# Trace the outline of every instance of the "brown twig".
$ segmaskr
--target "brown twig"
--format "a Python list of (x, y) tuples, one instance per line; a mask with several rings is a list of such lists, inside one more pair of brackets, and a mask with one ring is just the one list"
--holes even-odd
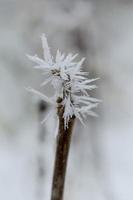
[(71, 138), (74, 124), (75, 118), (76, 117), (74, 117), (70, 119), (68, 124), (68, 128), (65, 128), (64, 125), (64, 119), (63, 117), (64, 109), (62, 105), (60, 105), (59, 99), (58, 101), (58, 108), (59, 126), (59, 131), (57, 137), (57, 146), (55, 160), (54, 171), (53, 178), (52, 189), (51, 200), (63, 200), (64, 187), (66, 171), (67, 165), (68, 155), (70, 147)]

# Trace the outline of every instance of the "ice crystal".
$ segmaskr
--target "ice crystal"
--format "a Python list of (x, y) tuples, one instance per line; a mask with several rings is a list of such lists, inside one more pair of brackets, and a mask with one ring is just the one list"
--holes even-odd
[(91, 97), (90, 96), (88, 92), (91, 90), (96, 88), (96, 85), (91, 85), (91, 83), (98, 79), (88, 79), (88, 73), (83, 71), (82, 70), (81, 68), (83, 63), (85, 59), (83, 58), (78, 62), (74, 61), (78, 54), (73, 55), (69, 53), (66, 57), (64, 53), (63, 55), (58, 49), (54, 60), (53, 56), (51, 54), (48, 44), (46, 36), (43, 34), (41, 38), (42, 40), (42, 45), (44, 53), (44, 59), (40, 59), (37, 55), (33, 56), (28, 56), (29, 59), (35, 63), (35, 64), (34, 68), (42, 70), (45, 76), (45, 81), (40, 85), (42, 86), (47, 85), (45, 84), (51, 83), (55, 90), (55, 94), (50, 98), (43, 94), (31, 88), (27, 89), (32, 92), (33, 92), (38, 95), (47, 102), (56, 106), (56, 101), (58, 97), (62, 98), (62, 102), (61, 103), (64, 108), (64, 112), (63, 116), (64, 120), (64, 125), (67, 129), (69, 120), (74, 116), (80, 120), (83, 124), (83, 119), (87, 117), (87, 115), (91, 115), (96, 116), (95, 112), (92, 111), (92, 108), (95, 108), (98, 104), (99, 100)]

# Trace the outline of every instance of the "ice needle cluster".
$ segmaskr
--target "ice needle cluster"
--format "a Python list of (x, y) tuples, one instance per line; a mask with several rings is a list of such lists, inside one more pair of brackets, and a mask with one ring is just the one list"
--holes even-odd
[(91, 83), (98, 79), (88, 79), (88, 73), (83, 71), (82, 70), (81, 68), (83, 63), (85, 59), (83, 58), (78, 62), (74, 61), (77, 56), (77, 54), (73, 55), (69, 53), (66, 57), (64, 54), (62, 54), (58, 49), (54, 60), (53, 56), (51, 54), (45, 34), (43, 34), (41, 38), (42, 40), (42, 44), (44, 55), (44, 59), (40, 59), (37, 55), (33, 56), (28, 56), (29, 59), (35, 63), (35, 64), (34, 68), (42, 70), (45, 76), (45, 81), (40, 85), (42, 86), (47, 85), (45, 84), (51, 83), (54, 88), (55, 93), (52, 97), (48, 97), (45, 95), (31, 88), (29, 88), (30, 91), (35, 93), (39, 95), (45, 101), (55, 106), (56, 108), (57, 104), (57, 99), (59, 98), (63, 99), (61, 103), (64, 108), (64, 112), (63, 116), (64, 120), (64, 125), (67, 129), (69, 120), (74, 116), (80, 120), (83, 124), (83, 119), (87, 117), (87, 115), (91, 115), (96, 116), (95, 112), (91, 110), (96, 107), (98, 104), (99, 100), (95, 98), (90, 97), (89, 92), (91, 90), (96, 88), (96, 85), (92, 85)]

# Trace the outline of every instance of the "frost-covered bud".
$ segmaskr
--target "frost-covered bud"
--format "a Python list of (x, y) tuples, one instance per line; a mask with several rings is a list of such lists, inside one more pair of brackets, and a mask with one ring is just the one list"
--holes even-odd
[(74, 116), (80, 120), (83, 124), (83, 120), (87, 115), (91, 115), (96, 116), (96, 114), (91, 109), (96, 107), (100, 101), (97, 99), (90, 97), (89, 93), (89, 90), (95, 89), (97, 85), (91, 85), (91, 83), (98, 79), (88, 79), (88, 74), (87, 72), (83, 72), (81, 68), (83, 63), (85, 59), (83, 58), (78, 62), (74, 61), (78, 54), (73, 55), (68, 53), (67, 57), (58, 50), (57, 51), (55, 59), (52, 57), (49, 46), (48, 45), (47, 39), (44, 34), (43, 34), (41, 38), (42, 39), (42, 43), (44, 54), (44, 60), (39, 58), (37, 55), (33, 56), (28, 56), (29, 59), (35, 63), (35, 64), (34, 68), (39, 69), (43, 71), (45, 75), (45, 79), (41, 86), (43, 86), (49, 83), (51, 83), (55, 90), (55, 94), (50, 98), (31, 88), (27, 89), (30, 91), (35, 93), (40, 96), (43, 100), (55, 106), (56, 108), (57, 100), (58, 99), (62, 99), (61, 103), (64, 108), (64, 112), (63, 116), (64, 120), (64, 128), (68, 127), (68, 123), (70, 119)]

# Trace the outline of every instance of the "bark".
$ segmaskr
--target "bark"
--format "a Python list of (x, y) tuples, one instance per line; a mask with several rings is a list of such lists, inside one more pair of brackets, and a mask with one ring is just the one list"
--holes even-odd
[(54, 169), (53, 179), (52, 188), (51, 200), (63, 200), (63, 196), (64, 190), (65, 179), (67, 164), (68, 157), (70, 146), (71, 138), (74, 124), (75, 118), (76, 117), (71, 118), (68, 124), (68, 128), (65, 129), (64, 127), (64, 123), (63, 114), (64, 110), (63, 107), (58, 104), (59, 105), (58, 107), (59, 125), (59, 129), (57, 137), (57, 144), (55, 160)]

